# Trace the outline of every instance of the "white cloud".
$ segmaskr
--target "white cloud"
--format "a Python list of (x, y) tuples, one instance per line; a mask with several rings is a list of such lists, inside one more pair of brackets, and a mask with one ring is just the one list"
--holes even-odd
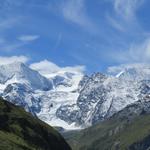
[(54, 63), (47, 60), (45, 60), (35, 63), (31, 64), (30, 67), (30, 68), (35, 70), (39, 72), (43, 75), (47, 77), (50, 75), (48, 74), (59, 72), (66, 72), (64, 71), (69, 72), (83, 73), (85, 71), (85, 67), (83, 66), (72, 66), (64, 67), (60, 67), (55, 64)]
[(47, 74), (56, 72), (60, 70), (60, 68), (55, 64), (49, 61), (45, 60), (35, 63), (31, 64), (30, 67), (31, 68), (38, 71), (42, 74)]
[(11, 64), (9, 63), (18, 62), (26, 63), (29, 59), (28, 57), (24, 56), (16, 56), (6, 57), (0, 56), (0, 65)]
[(23, 35), (17, 38), (19, 39), (19, 40), (23, 42), (29, 42), (37, 40), (40, 36), (38, 35)]

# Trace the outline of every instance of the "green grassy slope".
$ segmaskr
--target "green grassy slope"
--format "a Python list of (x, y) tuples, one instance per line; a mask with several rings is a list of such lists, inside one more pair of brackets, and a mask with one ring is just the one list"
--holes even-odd
[(81, 131), (68, 133), (65, 133), (65, 137), (72, 147), (73, 150), (150, 150), (150, 114), (146, 114), (142, 113), (143, 114), (132, 116), (132, 120), (128, 117), (118, 117), (118, 115), (113, 116), (112, 118), (106, 121)]
[(24, 111), (23, 109), (16, 106), (6, 101), (2, 100), (2, 98), (0, 98), (0, 150), (70, 150), (70, 148), (68, 145), (59, 133), (54, 129), (38, 119), (34, 117), (30, 114)]

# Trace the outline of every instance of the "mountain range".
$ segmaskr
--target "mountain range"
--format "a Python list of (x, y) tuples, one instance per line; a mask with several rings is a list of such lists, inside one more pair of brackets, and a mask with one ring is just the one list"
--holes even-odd
[(138, 65), (125, 66), (115, 72), (115, 75), (111, 74), (94, 73), (91, 75), (86, 75), (78, 71), (68, 70), (60, 70), (53, 72), (47, 76), (37, 71), (22, 63), (18, 62), (15, 62), (10, 64), (0, 66), (0, 95), (4, 98), (13, 103), (22, 107), (27, 111), (32, 113), (35, 116), (49, 124), (53, 126), (58, 126), (62, 127), (66, 129), (77, 129), (86, 128), (92, 125), (96, 124), (109, 118), (113, 115), (126, 107), (131, 104), (133, 104), (140, 100), (141, 101), (147, 101), (150, 96), (150, 66), (144, 64)]

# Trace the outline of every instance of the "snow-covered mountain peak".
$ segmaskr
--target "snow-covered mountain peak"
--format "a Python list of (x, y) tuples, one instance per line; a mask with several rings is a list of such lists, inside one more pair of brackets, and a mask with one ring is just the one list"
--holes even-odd
[(12, 62), (14, 63), (0, 65), (0, 73), (6, 73), (5, 75), (7, 75), (7, 73), (10, 73), (12, 72), (14, 74), (18, 72), (21, 72), (21, 69), (25, 67), (25, 65), (23, 63), (19, 62), (15, 61), (17, 62)]
[(150, 65), (148, 64), (132, 64), (128, 65), (123, 65), (115, 67), (110, 67), (108, 70), (109, 73), (114, 75), (118, 78), (125, 80), (136, 80), (138, 81), (143, 79), (147, 80), (145, 79), (149, 79), (150, 73)]
[(13, 83), (23, 83), (28, 85), (32, 87), (30, 88), (37, 89), (52, 89), (52, 85), (51, 81), (40, 75), (38, 72), (31, 69), (27, 66), (24, 64), (20, 62), (14, 62), (14, 63), (3, 65), (0, 66), (0, 84), (8, 86), (6, 85)]
[(149, 80), (150, 78), (150, 68), (128, 68), (130, 69), (125, 69), (123, 73), (118, 77), (121, 78), (125, 80), (134, 80), (138, 81), (143, 80)]

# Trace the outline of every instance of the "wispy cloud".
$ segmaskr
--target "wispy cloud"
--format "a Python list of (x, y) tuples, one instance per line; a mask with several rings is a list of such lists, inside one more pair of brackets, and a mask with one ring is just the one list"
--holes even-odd
[(0, 51), (11, 52), (9, 51), (14, 51), (22, 47), (23, 45), (24, 47), (24, 43), (17, 42), (11, 43), (9, 43), (8, 41), (4, 43), (0, 43)]
[(31, 42), (36, 40), (40, 38), (40, 36), (38, 35), (23, 35), (17, 38), (19, 39), (19, 40), (23, 42)]
[(21, 47), (25, 45), (25, 43), (19, 41), (11, 40), (11, 41), (6, 38), (5, 39), (2, 35), (0, 38), (0, 51), (3, 51), (8, 52), (13, 51), (20, 48)]
[(61, 10), (63, 15), (66, 20), (71, 21), (71, 22), (83, 27), (87, 29), (90, 29), (94, 27), (92, 26), (94, 26), (92, 22), (88, 16), (86, 11), (86, 7), (85, 0), (65, 0), (63, 4), (61, 6)]
[(16, 62), (20, 62), (24, 63), (28, 62), (29, 58), (25, 56), (16, 56), (6, 57), (0, 56), (0, 65), (8, 64), (18, 61)]
[(148, 38), (141, 43), (140, 44), (132, 45), (129, 51), (130, 54), (135, 61), (137, 61), (150, 62), (150, 38)]
[(128, 21), (132, 19), (136, 16), (136, 12), (139, 7), (143, 1), (144, 0), (114, 0), (114, 8), (117, 14), (121, 16), (123, 19), (128, 20)]
[(111, 59), (115, 61), (115, 62), (124, 63), (136, 63), (134, 62), (139, 63), (141, 62), (145, 63), (149, 63), (150, 61), (150, 38), (148, 38), (146, 39), (140, 43), (136, 44), (138, 43), (132, 43), (129, 48), (130, 49), (123, 49), (120, 51), (118, 50), (117, 52), (113, 52), (113, 54), (108, 54), (110, 58)]
[(22, 42), (15, 41), (13, 36), (13, 39), (11, 39), (11, 37), (7, 35), (9, 35), (9, 31), (12, 29), (14, 30), (22, 21), (22, 20), (24, 17), (18, 14), (17, 13), (14, 17), (14, 12), (12, 12), (10, 8), (13, 7), (10, 5), (14, 4), (9, 0), (5, 0), (7, 1), (0, 1), (0, 9), (1, 7), (0, 14), (1, 12), (0, 21), (0, 51), (5, 51), (7, 52), (15, 50), (18, 48), (19, 48), (24, 45)]
[(16, 40), (15, 37), (12, 41), (12, 39), (8, 39), (3, 37), (0, 37), (0, 51), (10, 52), (21, 49), (23, 47), (26, 45), (27, 45), (34, 41), (38, 39), (40, 37), (37, 35), (24, 35), (22, 36), (16, 37)]
[(107, 14), (107, 16), (106, 16), (110, 24), (115, 28), (121, 31), (125, 31), (126, 30), (132, 26), (133, 27), (139, 28), (139, 25), (136, 13), (137, 11), (143, 3), (146, 0), (112, 0), (113, 4), (114, 13), (112, 14)]
[(125, 29), (122, 25), (122, 23), (115, 19), (111, 16), (110, 15), (106, 15), (106, 17), (110, 24), (116, 29), (123, 32), (125, 31)]
[(0, 31), (3, 31), (7, 29), (12, 28), (16, 23), (17, 25), (18, 21), (20, 21), (20, 17), (12, 18), (11, 17), (9, 18), (10, 17), (7, 18), (3, 19), (5, 18), (0, 18)]
[(0, 51), (10, 52), (15, 51), (20, 49), (26, 45), (30, 44), (31, 42), (37, 39), (39, 38), (36, 36), (22, 36), (18, 38), (16, 36), (16, 40), (15, 37), (12, 41), (12, 39), (4, 38), (3, 36), (1, 37), (0, 38)]
[(53, 50), (56, 50), (59, 46), (61, 44), (62, 38), (62, 33), (59, 33), (57, 38), (56, 41), (55, 45), (54, 46)]

